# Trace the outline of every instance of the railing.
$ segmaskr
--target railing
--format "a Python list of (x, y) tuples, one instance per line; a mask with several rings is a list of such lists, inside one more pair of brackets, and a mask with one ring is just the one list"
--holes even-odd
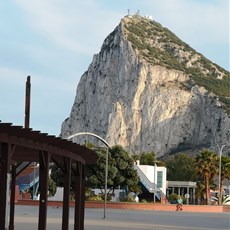
[(156, 189), (155, 194), (155, 195), (160, 201), (161, 196), (160, 195), (160, 191), (161, 191), (159, 187), (154, 183), (149, 180), (148, 178), (138, 166), (134, 165), (135, 170), (136, 169), (140, 179), (140, 181), (143, 185), (150, 193), (154, 193), (155, 188)]
[(149, 192), (152, 193), (154, 192), (154, 183), (151, 182), (148, 178), (138, 166), (134, 165), (134, 167), (137, 171), (138, 175), (140, 179), (140, 181)]
[(156, 183), (151, 182), (148, 178), (143, 172), (137, 165), (134, 165), (135, 170), (136, 169), (140, 179), (140, 181), (143, 185), (150, 193), (154, 193), (154, 190), (156, 190), (155, 192), (155, 196), (160, 200), (164, 202), (162, 203), (169, 203), (167, 199), (165, 194), (163, 192), (157, 185)]
[(17, 179), (16, 184), (19, 185), (20, 192), (21, 191), (23, 191), (30, 188), (39, 181), (39, 168), (36, 168), (32, 173), (22, 176), (21, 176)]
[(18, 175), (29, 166), (33, 164), (34, 163), (28, 162), (22, 162), (19, 164), (18, 165), (16, 169), (16, 175)]

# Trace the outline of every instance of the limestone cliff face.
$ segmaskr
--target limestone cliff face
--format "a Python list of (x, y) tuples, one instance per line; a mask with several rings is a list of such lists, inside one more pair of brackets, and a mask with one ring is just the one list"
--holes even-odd
[[(148, 51), (138, 49), (129, 37), (131, 33), (126, 27), (134, 18), (124, 18), (119, 25), (105, 40), (99, 54), (94, 55), (93, 60), (88, 69), (82, 76), (78, 85), (75, 100), (69, 117), (62, 123), (61, 137), (66, 138), (72, 134), (80, 132), (89, 132), (97, 134), (106, 140), (112, 146), (118, 143), (131, 153), (139, 153), (145, 151), (154, 151), (160, 156), (176, 151), (194, 149), (201, 147), (215, 147), (216, 143), (225, 144), (225, 150), (229, 149), (230, 119), (223, 105), (215, 94), (200, 86), (191, 78), (191, 74), (178, 68), (170, 68), (166, 62), (162, 65), (156, 55), (149, 58), (144, 54)], [(159, 41), (159, 34), (148, 42), (162, 51), (168, 49), (179, 63), (184, 63), (185, 68), (196, 65), (200, 67), (202, 74), (209, 72), (202, 64), (196, 61), (200, 58), (199, 54), (189, 51), (184, 51), (176, 44)], [(216, 69), (216, 78), (222, 78), (225, 74), (213, 64)], [(88, 140), (80, 136), (77, 141)]]

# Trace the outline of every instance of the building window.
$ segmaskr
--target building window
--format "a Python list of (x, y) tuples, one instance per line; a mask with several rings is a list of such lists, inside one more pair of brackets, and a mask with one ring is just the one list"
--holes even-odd
[(157, 186), (160, 188), (162, 188), (163, 180), (163, 171), (157, 171)]

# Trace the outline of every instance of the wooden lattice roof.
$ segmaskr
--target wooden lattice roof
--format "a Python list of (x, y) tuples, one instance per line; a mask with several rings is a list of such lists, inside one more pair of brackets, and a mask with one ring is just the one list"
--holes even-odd
[(79, 161), (84, 164), (89, 163), (87, 164), (95, 163), (97, 159), (97, 156), (95, 152), (85, 147), (67, 140), (57, 137), (36, 131), (30, 128), (24, 128), (21, 126), (14, 126), (10, 123), (0, 123), (0, 142), (7, 143), (12, 145), (14, 149), (12, 157), (12, 161), (17, 161), (39, 162), (39, 151), (46, 151), (51, 153), (51, 161), (62, 162), (65, 157), (70, 158), (73, 160)]

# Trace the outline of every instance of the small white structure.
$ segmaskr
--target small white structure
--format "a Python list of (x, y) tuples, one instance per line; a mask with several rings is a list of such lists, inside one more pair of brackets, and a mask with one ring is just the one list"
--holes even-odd
[(156, 184), (158, 188), (160, 188), (163, 193), (166, 194), (166, 190), (167, 186), (166, 179), (167, 170), (166, 167), (162, 167), (146, 165), (138, 165), (137, 163), (136, 167), (139, 168), (148, 179), (151, 183)]
[(150, 15), (145, 15), (145, 18), (151, 20), (153, 20), (153, 17)]

